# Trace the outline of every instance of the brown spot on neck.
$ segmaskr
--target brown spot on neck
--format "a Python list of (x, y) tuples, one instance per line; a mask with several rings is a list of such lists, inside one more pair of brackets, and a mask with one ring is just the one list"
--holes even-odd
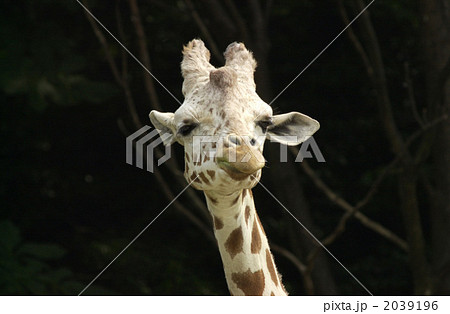
[(200, 171), (199, 176), (204, 183), (209, 185), (210, 183), (208, 179), (204, 173), (202, 171), (201, 173)]
[(273, 262), (273, 258), (269, 250), (270, 249), (266, 249), (266, 261), (267, 267), (269, 271), (272, 281), (274, 282), (277, 287), (279, 284), (278, 276)]
[(227, 252), (230, 254), (231, 258), (233, 258), (239, 253), (243, 251), (243, 237), (242, 228), (240, 225), (239, 227), (232, 231), (228, 237), (224, 245)]
[(190, 158), (188, 154), (186, 152), (185, 154), (185, 158), (187, 162), (190, 162)]
[(215, 177), (215, 171), (213, 170), (206, 170), (207, 173), (211, 178), (213, 181)]
[(238, 288), (242, 290), (246, 296), (262, 296), (265, 286), (265, 282), (263, 270), (259, 270), (255, 272), (251, 272), (249, 268), (246, 272), (238, 273), (233, 273), (231, 276), (232, 281), (236, 284)]
[(213, 216), (214, 228), (217, 230), (219, 230), (223, 228), (224, 226), (223, 221), (219, 218), (215, 216)]
[(247, 205), (245, 208), (245, 221), (247, 226), (248, 224), (248, 220), (250, 216), (250, 210), (251, 210), (250, 206)]
[(253, 227), (252, 230), (252, 234), (251, 239), (252, 237), (251, 244), (251, 253), (256, 254), (260, 252), (262, 244), (260, 233), (256, 219), (254, 219)]
[(197, 171), (193, 171), (193, 172), (190, 178), (191, 180), (192, 181), (197, 183), (201, 183), (201, 181), (198, 176), (196, 172)]

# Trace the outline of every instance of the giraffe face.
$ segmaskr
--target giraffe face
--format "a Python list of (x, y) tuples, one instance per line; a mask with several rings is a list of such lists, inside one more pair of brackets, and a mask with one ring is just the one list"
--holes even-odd
[(183, 145), (185, 150), (185, 177), (196, 189), (229, 192), (252, 187), (258, 182), (265, 163), (262, 153), (264, 142), (267, 138), (284, 144), (293, 145), (303, 142), (319, 128), (318, 122), (302, 114), (294, 112), (282, 115), (273, 115), (272, 108), (259, 98), (255, 90), (253, 75), (256, 63), (251, 54), (243, 44), (230, 44), (225, 53), (226, 62), (225, 66), (217, 69), (209, 64), (209, 52), (201, 41), (193, 40), (183, 49), (184, 58), (182, 63), (184, 102), (175, 113), (162, 113), (155, 111), (150, 112), (150, 119), (161, 135), (170, 134), (163, 137), (166, 145), (177, 142)]

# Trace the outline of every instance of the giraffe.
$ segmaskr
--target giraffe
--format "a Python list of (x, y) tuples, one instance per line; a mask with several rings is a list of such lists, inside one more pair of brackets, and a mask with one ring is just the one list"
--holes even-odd
[(212, 217), (214, 231), (223, 265), (228, 288), (231, 295), (287, 295), (274, 262), (265, 232), (257, 214), (251, 190), (259, 181), (265, 162), (262, 152), (265, 138), (288, 145), (296, 145), (306, 140), (319, 129), (319, 122), (298, 112), (277, 115), (273, 115), (272, 108), (257, 95), (253, 76), (256, 66), (256, 61), (243, 43), (231, 43), (225, 51), (225, 66), (216, 68), (209, 63), (210, 53), (201, 40), (193, 39), (183, 49), (183, 57), (181, 68), (183, 79), (182, 93), (186, 99), (174, 113), (151, 111), (149, 116), (152, 123), (161, 135), (165, 145), (177, 142), (184, 146), (185, 178), (195, 188), (204, 192), (208, 209)]

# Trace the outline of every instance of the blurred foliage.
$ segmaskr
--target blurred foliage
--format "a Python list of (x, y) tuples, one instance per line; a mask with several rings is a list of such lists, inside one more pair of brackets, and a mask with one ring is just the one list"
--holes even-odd
[(64, 267), (55, 267), (55, 262), (61, 259), (67, 253), (64, 249), (58, 245), (51, 243), (44, 243), (24, 242), (20, 234), (20, 230), (11, 222), (3, 219), (0, 223), (0, 294), (15, 295), (31, 294), (36, 295), (74, 294), (82, 288), (82, 284), (75, 280), (72, 272), (68, 269)]
[[(81, 73), (86, 72), (88, 61), (85, 55), (79, 53), (76, 40), (70, 36), (70, 23), (74, 19), (69, 14), (73, 6), (66, 3), (56, 4), (52, 1), (37, 2), (21, 1), (3, 1), (1, 5), (3, 12), (10, 12), (3, 16), (0, 22), (0, 36), (2, 43), (0, 50), (1, 65), (0, 78), (0, 86), (4, 93), (11, 96), (22, 97), (28, 105), (39, 111), (44, 110), (49, 104), (64, 105), (75, 105), (87, 102), (98, 103), (103, 102), (113, 96), (116, 90), (110, 82), (102, 82), (87, 77)], [(26, 17), (26, 21), (17, 17)], [(67, 16), (68, 20), (64, 20)]]

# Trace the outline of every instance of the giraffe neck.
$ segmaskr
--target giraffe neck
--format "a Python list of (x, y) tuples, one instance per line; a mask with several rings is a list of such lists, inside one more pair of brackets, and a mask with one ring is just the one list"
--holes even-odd
[(206, 200), (214, 221), (214, 233), (217, 240), (229, 290), (232, 295), (287, 295), (275, 266), (266, 235), (256, 212), (251, 189), (245, 189), (228, 195), (224, 195), (209, 191), (205, 192)]

